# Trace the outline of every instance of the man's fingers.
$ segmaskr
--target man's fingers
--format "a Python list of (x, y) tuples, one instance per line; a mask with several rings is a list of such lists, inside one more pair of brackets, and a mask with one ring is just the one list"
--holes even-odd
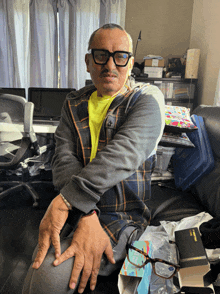
[(106, 248), (105, 251), (106, 256), (111, 263), (114, 264), (115, 264), (115, 261), (112, 248), (110, 241), (109, 244)]
[(56, 259), (53, 264), (54, 264), (54, 266), (60, 265), (61, 263), (70, 258), (74, 256), (75, 254), (75, 252), (72, 246), (69, 247), (57, 258)]
[(38, 269), (44, 260), (49, 248), (52, 242), (55, 249), (55, 255), (57, 259), (58, 255), (59, 257), (61, 252), (60, 247), (60, 239), (59, 235), (60, 231), (63, 227), (68, 216), (68, 210), (65, 204), (60, 195), (56, 196), (49, 206), (40, 224), (39, 231), (38, 249), (37, 254), (32, 267), (35, 269)]
[[(75, 257), (74, 264), (73, 268), (69, 285), (70, 288), (73, 289), (76, 287), (78, 280), (80, 276), (80, 274), (84, 266), (85, 260), (83, 255), (76, 255)], [(86, 279), (85, 276), (82, 284), (81, 284), (79, 289), (78, 291), (80, 294), (79, 290), (81, 290), (83, 293), (84, 287), (85, 289), (84, 284)], [(80, 284), (82, 282), (81, 280)]]
[[(89, 259), (88, 261), (88, 258), (86, 263), (86, 259), (85, 262), (82, 273), (82, 275), (80, 279), (80, 283), (78, 289), (78, 293), (83, 293), (84, 290), (90, 277), (92, 273), (92, 270), (93, 264), (92, 260)], [(73, 275), (75, 274), (73, 271)]]
[(50, 246), (50, 239), (49, 235), (45, 236), (43, 237), (45, 238), (39, 237), (38, 249), (36, 257), (32, 266), (34, 269), (38, 269), (42, 263), (45, 257)]
[(93, 267), (90, 279), (90, 288), (92, 292), (95, 289), (97, 281), (97, 279), (100, 267), (101, 261), (101, 256), (100, 258), (96, 258), (94, 261)]
[(54, 246), (55, 252), (55, 257), (56, 259), (59, 258), (60, 254), (61, 256), (60, 240), (60, 237), (58, 233), (54, 233), (51, 237), (51, 241), (53, 246)]

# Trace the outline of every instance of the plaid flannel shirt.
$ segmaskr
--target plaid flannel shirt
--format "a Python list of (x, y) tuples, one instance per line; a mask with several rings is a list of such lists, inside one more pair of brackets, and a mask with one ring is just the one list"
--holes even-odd
[(152, 155), (162, 135), (165, 120), (163, 116), (164, 110), (164, 99), (160, 90), (154, 86), (143, 84), (134, 85), (128, 84), (128, 90), (124, 95), (118, 94), (110, 106), (100, 132), (97, 156), (90, 164), (91, 140), (89, 128), (88, 105), (88, 100), (92, 92), (96, 90), (94, 86), (89, 86), (68, 95), (63, 107), (60, 123), (55, 134), (56, 142), (56, 149), (53, 161), (53, 176), (55, 185), (74, 208), (72, 215), (76, 216), (78, 212), (87, 213), (93, 209), (98, 209), (101, 225), (116, 244), (122, 230), (129, 225), (145, 228), (150, 218), (150, 212), (147, 205), (151, 192), (151, 175), (155, 160), (155, 155)]

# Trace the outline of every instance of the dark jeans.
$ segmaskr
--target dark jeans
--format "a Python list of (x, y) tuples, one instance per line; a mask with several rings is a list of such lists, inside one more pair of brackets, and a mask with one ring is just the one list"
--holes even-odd
[[(58, 266), (57, 267), (53, 266), (53, 262), (55, 259), (54, 253), (54, 249), (55, 248), (51, 247), (48, 252), (47, 256), (41, 266), (38, 270), (33, 269), (31, 264), (24, 283), (23, 290), (22, 294), (53, 294), (68, 294), (76, 292), (77, 287), (73, 290), (68, 287), (70, 279), (74, 261), (74, 257), (67, 260)], [(113, 249), (116, 264), (111, 264), (103, 254), (103, 256), (99, 273), (100, 276), (108, 276), (117, 270), (121, 267), (126, 256), (126, 252), (125, 247), (128, 239), (132, 232), (136, 228), (133, 226), (129, 226), (122, 232), (118, 243)], [(70, 246), (73, 233), (68, 236), (61, 241), (61, 251), (63, 252)], [(138, 239), (143, 232), (140, 230), (136, 230), (133, 234), (132, 241)], [(32, 260), (35, 258), (37, 251), (37, 247), (34, 252)]]

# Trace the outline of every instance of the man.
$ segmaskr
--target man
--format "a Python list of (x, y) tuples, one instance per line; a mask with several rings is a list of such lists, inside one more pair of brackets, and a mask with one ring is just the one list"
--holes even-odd
[[(108, 275), (119, 269), (125, 257), (125, 247), (128, 237), (135, 230), (133, 239), (137, 238), (147, 225), (151, 214), (146, 204), (150, 196), (150, 177), (154, 162), (154, 155), (164, 127), (164, 97), (157, 87), (144, 84), (136, 84), (129, 79), (134, 61), (132, 54), (132, 41), (126, 31), (117, 25), (111, 24), (104, 26), (93, 33), (89, 42), (89, 51), (85, 58), (87, 69), (91, 76), (94, 86), (89, 86), (68, 95), (63, 107), (60, 123), (56, 132), (56, 149), (53, 161), (53, 177), (55, 186), (59, 189), (60, 193), (52, 202), (48, 208), (40, 224), (39, 240), (34, 262), (28, 273), (24, 287), (23, 293), (73, 293), (76, 288), (80, 294), (89, 282), (91, 291), (95, 289), (98, 274), (103, 275)], [(66, 222), (72, 223), (72, 233), (60, 244), (60, 233)]]

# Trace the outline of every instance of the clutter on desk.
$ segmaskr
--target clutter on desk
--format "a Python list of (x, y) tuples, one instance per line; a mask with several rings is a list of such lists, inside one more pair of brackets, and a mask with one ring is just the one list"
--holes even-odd
[(186, 59), (187, 53), (184, 53), (182, 57), (172, 57), (168, 58), (168, 63), (166, 69), (165, 77), (168, 78), (175, 78), (180, 79), (185, 77)]
[(134, 62), (134, 64), (131, 75), (135, 78), (136, 77), (143, 76), (147, 78), (148, 78), (148, 75), (146, 74), (144, 74), (144, 62), (140, 63), (136, 62)]
[[(172, 159), (176, 152), (176, 148), (195, 148), (194, 143), (189, 139), (188, 133), (197, 130), (197, 126), (193, 122), (190, 116), (190, 109), (185, 107), (179, 106), (175, 106), (165, 105), (165, 125), (164, 132), (160, 141), (158, 145), (156, 153), (157, 157), (156, 163), (152, 177), (152, 181), (156, 182), (156, 181), (173, 179), (174, 175), (172, 163), (173, 163)], [(179, 168), (182, 169), (182, 166)]]
[(161, 78), (184, 79), (197, 79), (198, 75), (199, 60), (200, 54), (200, 49), (188, 49), (182, 56), (178, 55), (174, 56), (175, 55), (170, 55), (166, 57), (166, 65), (165, 60), (162, 56), (150, 54), (143, 57), (143, 63), (139, 64), (135, 62), (132, 73), (136, 77), (143, 76), (147, 78)]
[(161, 67), (163, 68), (165, 63), (164, 59), (162, 58), (164, 57), (153, 55), (148, 55), (144, 57), (144, 66), (147, 67)]
[(146, 56), (145, 55), (144, 60), (147, 59), (145, 60), (150, 60), (154, 59), (163, 60), (163, 57), (162, 57), (158, 55), (150, 55), (152, 54)]
[(134, 75), (134, 76), (138, 77), (139, 76), (143, 76), (147, 78), (162, 78), (164, 75), (164, 69), (165, 61), (163, 57), (156, 55), (148, 55), (143, 58), (144, 61), (140, 64), (139, 65), (136, 61), (134, 64), (133, 70), (132, 71)]
[(147, 74), (148, 76), (148, 78), (162, 78), (163, 76), (163, 68), (161, 67), (146, 67), (145, 65), (144, 70), (144, 74)]
[(148, 77), (151, 78), (162, 78), (163, 76), (164, 61), (163, 57), (154, 55), (148, 55), (144, 57), (144, 74), (148, 74)]

